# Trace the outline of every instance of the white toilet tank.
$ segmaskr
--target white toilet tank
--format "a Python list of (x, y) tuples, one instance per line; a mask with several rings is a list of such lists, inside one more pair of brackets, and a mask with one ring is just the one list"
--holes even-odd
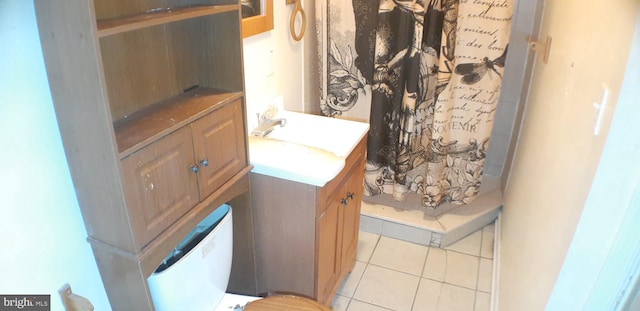
[(203, 220), (176, 248), (173, 253), (169, 255), (161, 265), (148, 279), (151, 294), (156, 311), (165, 311), (186, 310), (195, 311), (214, 310), (225, 294), (229, 279), (232, 259), (232, 214), (231, 207), (225, 204), (216, 209), (213, 213)]

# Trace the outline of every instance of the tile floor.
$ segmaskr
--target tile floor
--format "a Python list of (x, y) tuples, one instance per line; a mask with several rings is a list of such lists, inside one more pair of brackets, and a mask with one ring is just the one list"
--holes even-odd
[(333, 309), (337, 311), (490, 311), (493, 261), (494, 224), (490, 224), (444, 249), (425, 246), (362, 231), (360, 235), (356, 265), (340, 289), (334, 301)]

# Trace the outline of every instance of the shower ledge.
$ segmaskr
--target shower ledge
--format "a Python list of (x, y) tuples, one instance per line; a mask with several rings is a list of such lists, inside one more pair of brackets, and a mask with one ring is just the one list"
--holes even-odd
[[(499, 177), (483, 176), (483, 185), (477, 198), (470, 204), (456, 207), (439, 216), (430, 215), (420, 208), (411, 209), (390, 207), (399, 204), (388, 197), (365, 197), (362, 205), (360, 230), (428, 246), (444, 248), (485, 226), (495, 221), (502, 207), (502, 195), (499, 183)], [(415, 196), (413, 200), (409, 199), (404, 205), (416, 206), (419, 199)]]

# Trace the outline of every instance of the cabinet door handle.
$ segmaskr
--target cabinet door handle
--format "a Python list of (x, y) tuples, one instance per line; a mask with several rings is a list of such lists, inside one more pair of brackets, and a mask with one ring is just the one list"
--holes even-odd
[(348, 203), (348, 199), (343, 198), (342, 200), (341, 198), (341, 204), (346, 206)]
[(349, 192), (347, 194), (347, 198), (350, 199), (354, 199), (354, 197), (355, 193)]
[(190, 169), (193, 173), (197, 173), (201, 170), (200, 169), (198, 165), (194, 165), (190, 167)]
[(204, 158), (206, 159), (200, 161), (201, 164), (205, 167), (207, 167), (209, 164), (209, 162), (207, 158)]

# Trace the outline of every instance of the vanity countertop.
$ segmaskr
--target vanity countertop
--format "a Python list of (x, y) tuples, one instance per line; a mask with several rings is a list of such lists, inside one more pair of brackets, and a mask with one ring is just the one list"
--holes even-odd
[(343, 168), (347, 157), (367, 132), (370, 126), (366, 123), (286, 111), (282, 111), (278, 114), (278, 118), (286, 118), (286, 125), (282, 127), (277, 127), (265, 137), (249, 136), (249, 149), (251, 163), (254, 167), (252, 172), (321, 187), (334, 178)]

